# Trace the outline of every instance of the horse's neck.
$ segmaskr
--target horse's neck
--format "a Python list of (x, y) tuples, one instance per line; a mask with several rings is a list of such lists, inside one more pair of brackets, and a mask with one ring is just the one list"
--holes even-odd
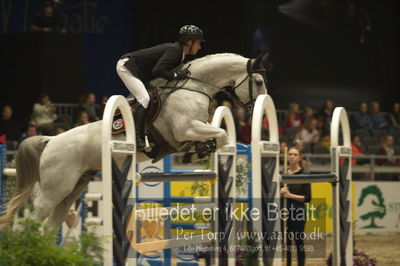
[(200, 85), (201, 81), (205, 81), (200, 86), (205, 89), (210, 96), (220, 91), (223, 87), (231, 85), (230, 81), (236, 81), (246, 73), (244, 62), (245, 64), (245, 59), (239, 56), (233, 55), (225, 55), (221, 56), (215, 55), (209, 57), (194, 61), (192, 66), (190, 68), (192, 75), (197, 80), (193, 86)]

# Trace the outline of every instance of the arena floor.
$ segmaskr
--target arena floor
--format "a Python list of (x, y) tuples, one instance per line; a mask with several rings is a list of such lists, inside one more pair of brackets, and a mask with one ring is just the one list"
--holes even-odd
[[(400, 233), (395, 233), (391, 234), (379, 234), (357, 235), (355, 238), (356, 244), (356, 248), (361, 251), (373, 257), (377, 260), (377, 265), (382, 266), (396, 266), (400, 265)], [(322, 266), (326, 265), (326, 258), (306, 258), (306, 266)], [(327, 255), (330, 251), (332, 246), (332, 237), (328, 236), (326, 248), (327, 252), (326, 253)], [(295, 258), (292, 262), (292, 265), (297, 265), (297, 262)], [(200, 265), (205, 265), (204, 261), (200, 261)], [(286, 265), (284, 262), (282, 265)]]
[[(363, 252), (373, 257), (377, 260), (377, 265), (382, 266), (396, 266), (400, 265), (400, 233), (395, 233), (391, 234), (379, 234), (357, 235), (355, 237), (355, 246), (358, 250)], [(325, 265), (325, 259), (306, 259), (306, 265)], [(332, 244), (332, 238), (328, 236), (327, 246), (327, 250), (331, 250)]]

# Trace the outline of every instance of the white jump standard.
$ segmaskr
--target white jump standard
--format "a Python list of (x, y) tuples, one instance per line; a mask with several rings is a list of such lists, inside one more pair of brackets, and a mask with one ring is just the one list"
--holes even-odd
[[(291, 175), (281, 175), (281, 182), (286, 183), (311, 183), (326, 182), (332, 184), (333, 206), (333, 258), (333, 265), (352, 265), (353, 261), (352, 226), (351, 195), (351, 157), (352, 153), (351, 146), (349, 121), (346, 111), (343, 107), (336, 107), (333, 113), (330, 132), (331, 150), (331, 169), (332, 173), (328, 174)], [(340, 132), (342, 133), (343, 144), (339, 146)], [(345, 158), (341, 164), (340, 161), (341, 157)]]
[[(352, 231), (351, 194), (351, 160), (350, 131), (346, 110), (342, 107), (335, 108), (331, 124), (331, 173), (321, 174), (279, 175), (279, 144), (278, 127), (274, 103), (269, 95), (260, 95), (257, 99), (254, 110), (252, 125), (252, 140), (251, 144), (252, 158), (252, 203), (262, 211), (263, 217), (253, 223), (253, 230), (270, 234), (281, 231), (279, 221), (269, 221), (264, 215), (267, 211), (267, 203), (275, 202), (279, 205), (280, 192), (279, 194), (280, 183), (294, 184), (299, 183), (317, 183), (326, 182), (332, 184), (333, 206), (333, 265), (352, 265), (353, 258)], [(259, 249), (265, 251), (258, 254), (260, 265), (281, 265), (281, 259), (276, 254), (274, 249), (280, 241), (259, 240)], [(261, 140), (261, 132), (264, 113), (267, 117), (269, 125), (269, 141)], [(343, 145), (339, 145), (340, 132), (342, 132)], [(340, 163), (342, 156), (345, 160)]]

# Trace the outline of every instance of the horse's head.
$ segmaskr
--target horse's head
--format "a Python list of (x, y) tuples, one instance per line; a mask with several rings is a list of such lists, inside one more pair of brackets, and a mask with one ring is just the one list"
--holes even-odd
[(255, 101), (258, 95), (267, 93), (267, 78), (266, 76), (267, 70), (265, 66), (267, 66), (268, 58), (268, 54), (263, 54), (265, 55), (261, 55), (255, 59), (248, 59), (246, 65), (246, 72), (240, 77), (236, 81), (232, 82), (232, 86), (226, 87), (226, 92), (233, 100), (242, 105), (247, 107), (247, 109), (250, 113), (252, 111)]

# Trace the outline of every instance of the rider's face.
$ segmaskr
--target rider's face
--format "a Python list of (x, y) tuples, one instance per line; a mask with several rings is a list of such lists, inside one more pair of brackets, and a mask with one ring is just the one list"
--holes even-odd
[(192, 45), (191, 53), (192, 55), (196, 55), (201, 48), (201, 42), (200, 40), (196, 40), (194, 41), (190, 41)]

